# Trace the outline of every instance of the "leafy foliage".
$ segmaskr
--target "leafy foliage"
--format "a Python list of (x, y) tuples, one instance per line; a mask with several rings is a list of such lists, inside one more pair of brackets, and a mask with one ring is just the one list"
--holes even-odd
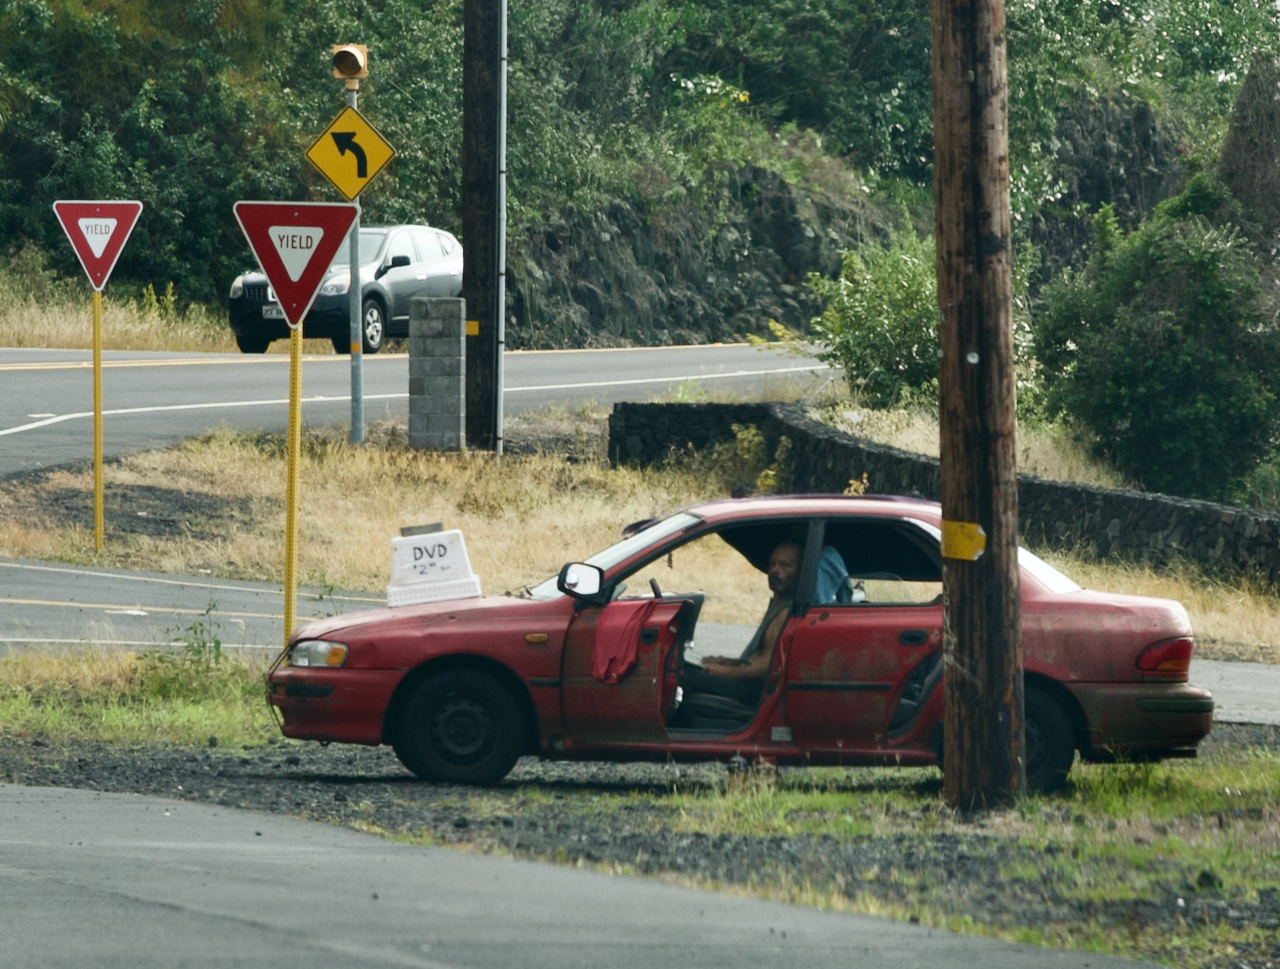
[[(199, 0), (181, 5), (150, 0), (6, 0), (0, 4), (0, 229), (13, 244), (32, 243), (49, 251), (67, 275), (76, 270), (48, 209), (55, 197), (137, 197), (146, 203), (141, 225), (116, 271), (117, 284), (162, 292), (173, 281), (180, 302), (218, 298), (248, 257), (230, 212), (236, 198), (334, 197), (301, 157), (306, 144), (340, 106), (341, 93), (326, 67), (331, 42), (358, 37), (372, 47), (371, 76), (361, 92), (361, 107), (400, 152), (395, 164), (365, 195), (369, 220), (423, 219), (457, 229), (460, 194), (462, 0), (368, 0), (356, 6), (334, 0)], [(867, 171), (871, 187), (881, 176), (928, 184), (932, 151), (928, 1), (917, 0), (510, 0), (509, 174), (512, 227), (569, 203), (589, 209), (612, 195), (674, 205), (715, 206), (725, 164), (781, 165), (768, 152), (771, 131), (797, 131)], [(1055, 141), (1060, 114), (1082, 94), (1122, 87), (1171, 110), (1212, 149), (1250, 52), (1277, 48), (1277, 12), (1271, 0), (1008, 0), (1014, 209), (1026, 220), (1063, 192)]]
[(932, 237), (920, 240), (912, 231), (892, 233), (888, 247), (870, 244), (858, 252), (845, 252), (841, 276), (833, 281), (812, 274), (810, 284), (824, 300), (827, 308), (812, 324), (812, 337), (826, 348), (818, 358), (840, 365), (854, 395), (872, 406), (890, 407), (900, 402), (903, 395), (937, 381), (937, 311), (934, 243)]
[(1254, 248), (1236, 226), (1237, 206), (1216, 179), (1204, 173), (1191, 179), (1184, 192), (1160, 205), (1154, 217), (1126, 236), (1108, 207), (1095, 220), (1095, 252), (1085, 271), (1066, 274), (1045, 290), (1045, 307), (1036, 324), (1036, 342), (1053, 406), (1083, 421), (1097, 436), (1099, 445), (1121, 472), (1154, 490), (1208, 499), (1228, 499), (1273, 446), (1280, 416), (1274, 368), (1280, 360), (1280, 332), (1260, 313)]

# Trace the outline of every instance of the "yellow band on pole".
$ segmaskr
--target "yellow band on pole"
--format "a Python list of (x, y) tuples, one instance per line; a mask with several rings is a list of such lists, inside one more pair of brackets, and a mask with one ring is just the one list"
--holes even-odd
[(102, 310), (101, 293), (95, 290), (92, 294), (92, 319), (93, 377), (93, 409), (94, 511), (94, 526), (95, 548), (101, 551), (104, 547), (103, 443), (102, 362), (101, 317)]
[(980, 524), (943, 520), (942, 525), (941, 554), (947, 558), (969, 561), (976, 561), (985, 553), (986, 543), (986, 533)]
[(286, 648), (296, 625), (296, 616), (298, 504), (299, 494), (301, 418), (301, 362), (302, 334), (300, 326), (292, 330), (290, 340), (291, 363), (290, 368), (290, 390), (286, 499), (287, 506), (286, 533), (286, 553), (284, 583), (284, 639)]

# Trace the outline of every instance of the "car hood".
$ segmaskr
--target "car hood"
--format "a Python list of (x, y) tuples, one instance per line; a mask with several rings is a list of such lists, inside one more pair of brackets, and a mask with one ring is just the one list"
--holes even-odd
[(538, 600), (502, 595), (452, 600), (408, 606), (381, 607), (333, 616), (311, 622), (298, 629), (291, 641), (332, 638), (341, 641), (344, 634), (350, 632), (358, 636), (371, 634), (371, 626), (387, 628), (429, 624), (440, 621), (469, 622), (493, 618), (498, 615), (509, 617), (524, 614), (546, 614), (549, 603), (560, 600)]

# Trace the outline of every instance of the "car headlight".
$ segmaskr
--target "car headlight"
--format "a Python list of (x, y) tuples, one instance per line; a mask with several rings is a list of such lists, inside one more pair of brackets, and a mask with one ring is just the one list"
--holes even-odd
[(232, 282), (230, 290), (230, 298), (234, 299), (240, 297), (243, 293), (243, 276), (237, 276)]
[(319, 290), (319, 295), (324, 296), (330, 296), (339, 295), (347, 292), (349, 288), (349, 275), (337, 275), (323, 283)]
[(286, 665), (293, 667), (339, 668), (344, 664), (349, 652), (347, 645), (339, 642), (317, 640), (297, 642), (290, 649)]

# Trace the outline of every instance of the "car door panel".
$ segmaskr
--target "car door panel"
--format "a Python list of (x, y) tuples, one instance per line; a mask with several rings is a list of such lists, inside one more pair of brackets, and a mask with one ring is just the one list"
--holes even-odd
[[(564, 649), (561, 683), (566, 739), (577, 748), (630, 743), (666, 743), (667, 737), (662, 710), (666, 660), (674, 644), (679, 627), (676, 618), (686, 600), (674, 597), (658, 599), (621, 599), (606, 605), (583, 608), (570, 625)], [(634, 635), (635, 662), (612, 684), (593, 676), (598, 637), (626, 634)]]
[(391, 237), (384, 258), (384, 266), (389, 266), (391, 260), (397, 256), (408, 256), (410, 265), (386, 268), (379, 280), (390, 297), (389, 317), (397, 334), (407, 332), (410, 309), (410, 300), (416, 296), (426, 296), (425, 284), (417, 278), (422, 270), (410, 233), (402, 230)]
[(941, 605), (933, 606), (820, 606), (811, 608), (796, 626), (787, 659), (786, 691), (788, 716), (797, 744), (826, 749), (849, 750), (872, 750), (886, 747), (889, 721), (908, 674), (925, 656), (941, 647)]

